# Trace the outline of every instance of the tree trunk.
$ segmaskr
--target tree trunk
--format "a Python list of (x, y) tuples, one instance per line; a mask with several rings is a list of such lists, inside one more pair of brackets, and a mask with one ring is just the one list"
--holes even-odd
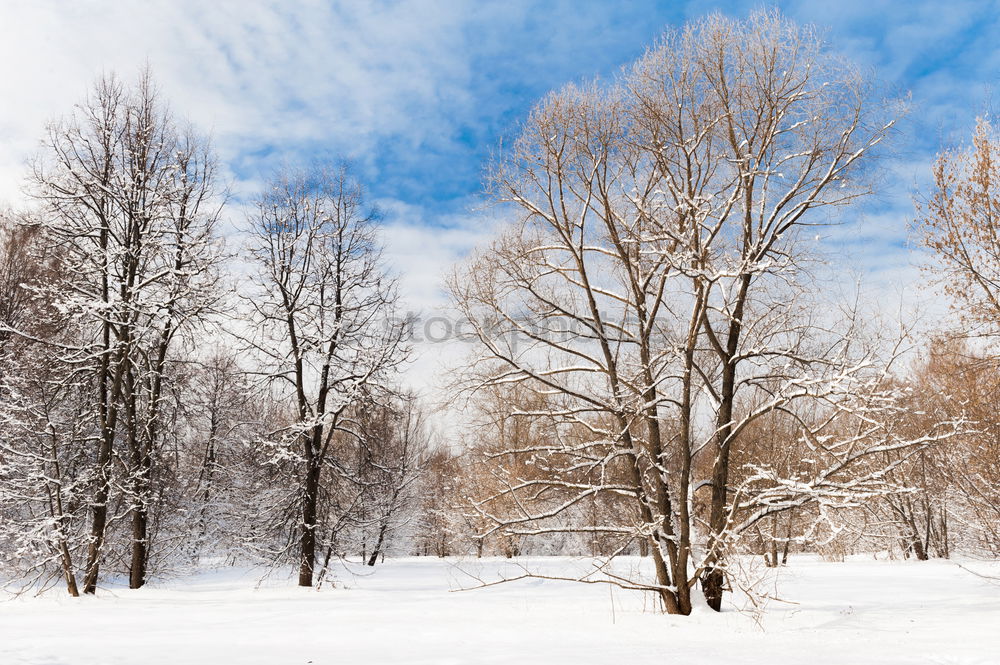
[(781, 565), (786, 565), (788, 559), (792, 534), (793, 525), (792, 518), (792, 512), (788, 510), (788, 517), (785, 541), (783, 547), (781, 561)]
[(331, 560), (334, 547), (332, 536), (330, 542), (325, 553), (323, 564), (320, 572), (317, 578), (317, 583), (316, 585), (317, 589), (321, 587), (326, 576), (329, 571), (330, 560)]
[(64, 570), (64, 576), (67, 583), (67, 591), (71, 597), (79, 597), (79, 592), (75, 577), (73, 574), (72, 570)]
[(380, 555), (387, 529), (387, 524), (383, 523), (380, 528), (377, 540), (370, 556), (367, 562), (367, 566), (374, 566), (376, 563), (379, 556)]
[(130, 575), (129, 585), (131, 589), (137, 589), (143, 586), (146, 580), (146, 574), (148, 559), (147, 535), (148, 531), (148, 508), (144, 498), (139, 500), (132, 512), (132, 541)]
[[(63, 507), (61, 489), (58, 484), (53, 490), (52, 484), (47, 484), (49, 499), (50, 513), (59, 525), (58, 534), (58, 547), (61, 565), (68, 592), (72, 597), (78, 597), (79, 593), (72, 560), (72, 556), (64, 528), (66, 517)], [(62, 471), (58, 460), (56, 435), (54, 429), (50, 430), (52, 458), (55, 478), (62, 478)]]
[(92, 514), (90, 540), (88, 547), (87, 564), (83, 584), (83, 591), (87, 594), (96, 594), (96, 586), (99, 574), (99, 563), (105, 535), (107, 520), (107, 504), (110, 492), (110, 464), (113, 433), (106, 432), (102, 438), (98, 454), (99, 485), (95, 493), (92, 505)]
[[(85, 594), (95, 594), (99, 571), (100, 560), (107, 524), (107, 505), (110, 495), (110, 486), (112, 455), (118, 420), (118, 401), (121, 397), (124, 385), (127, 351), (131, 339), (126, 335), (115, 341), (121, 346), (116, 353), (115, 370), (112, 378), (109, 374), (107, 363), (107, 355), (103, 356), (99, 377), (100, 392), (98, 405), (100, 413), (101, 437), (99, 444), (97, 457), (98, 483), (91, 506), (92, 510), (91, 530), (85, 574), (83, 584)], [(103, 334), (103, 349), (110, 350), (110, 327), (105, 322)], [(104, 290), (106, 302), (108, 290), (105, 283)]]
[[(157, 448), (163, 375), (166, 367), (166, 355), (173, 332), (173, 326), (168, 323), (161, 332), (152, 379), (147, 386), (150, 410), (146, 421), (140, 431), (138, 416), (138, 395), (131, 371), (127, 374), (126, 393), (129, 428), (135, 428), (128, 438), (133, 450), (135, 480), (134, 485), (135, 503), (132, 513), (132, 545), (130, 575), (130, 588), (137, 589), (145, 584), (150, 549), (148, 535), (153, 455), (153, 451)], [(184, 266), (179, 256), (174, 267), (179, 270)]]
[[(724, 343), (712, 337), (713, 333), (708, 318), (704, 318), (705, 328), (710, 338), (714, 339), (722, 366), (722, 371), (716, 425), (717, 456), (713, 467), (711, 505), (709, 523), (709, 551), (702, 585), (707, 604), (715, 611), (721, 611), (722, 596), (725, 585), (725, 575), (723, 567), (723, 549), (728, 517), (727, 509), (728, 497), (728, 475), (733, 429), (733, 417), (736, 393), (737, 355), (742, 329), (743, 315), (752, 275), (746, 273), (740, 277), (740, 286)], [(744, 214), (749, 215), (752, 205), (748, 197), (744, 205)], [(746, 197), (750, 196), (751, 189), (747, 189)]]
[(300, 550), (299, 586), (312, 587), (315, 564), (317, 513), (320, 468), (312, 458), (307, 461), (306, 475), (302, 501), (302, 519), (300, 543)]
[(941, 549), (939, 552), (939, 557), (946, 559), (950, 559), (950, 547), (947, 523), (947, 513), (944, 508), (941, 508), (940, 517), (940, 541)]
[(720, 567), (713, 567), (707, 569), (702, 579), (702, 589), (708, 605), (712, 609), (716, 611), (721, 611), (721, 601), (725, 585), (724, 572)]
[(72, 564), (71, 554), (67, 543), (65, 539), (60, 538), (60, 556), (64, 578), (67, 584), (67, 590), (70, 596), (75, 597), (79, 597), (79, 592)]
[(210, 501), (213, 497), (213, 486), (216, 464), (215, 439), (217, 428), (215, 420), (215, 414), (213, 413), (210, 431), (200, 478), (203, 485), (201, 496), (201, 506), (199, 512), (199, 521), (198, 536), (193, 558), (197, 561), (204, 546), (208, 532), (208, 514), (210, 507)]

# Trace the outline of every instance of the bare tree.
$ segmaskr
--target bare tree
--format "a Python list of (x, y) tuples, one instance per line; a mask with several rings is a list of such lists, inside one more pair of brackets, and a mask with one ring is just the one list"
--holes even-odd
[(903, 555), (921, 559), (933, 557), (948, 558), (954, 550), (994, 556), (1000, 551), (1000, 531), (997, 526), (1000, 515), (1000, 425), (997, 418), (996, 359), (987, 351), (975, 351), (963, 340), (950, 337), (932, 340), (905, 380), (911, 392), (911, 407), (902, 425), (915, 431), (925, 428), (927, 422), (944, 416), (961, 417), (969, 421), (966, 430), (943, 446), (937, 446), (921, 452), (897, 471), (914, 491), (887, 499), (872, 508), (880, 513), (891, 534), (899, 540)]
[(88, 484), (86, 455), (82, 453), (88, 433), (86, 386), (64, 382), (59, 361), (54, 360), (44, 340), (72, 341), (76, 333), (72, 321), (49, 302), (35, 296), (58, 278), (59, 261), (46, 250), (37, 229), (23, 224), (14, 216), (5, 217), (0, 254), (0, 389), (2, 396), (0, 412), (0, 533), (9, 562), (17, 563), (27, 585), (60, 574), (71, 596), (79, 595), (76, 574), (77, 559), (83, 542), (84, 510)]
[(92, 387), (96, 453), (90, 541), (83, 587), (86, 594), (95, 592), (108, 520), (115, 457), (127, 462), (127, 477), (121, 479), (132, 524), (130, 584), (135, 589), (145, 582), (148, 555), (147, 536), (151, 474), (159, 439), (160, 411), (169, 352), (176, 339), (211, 310), (220, 251), (212, 231), (222, 203), (214, 184), (214, 164), (206, 143), (189, 131), (181, 131), (159, 99), (148, 70), (130, 88), (113, 76), (103, 77), (72, 116), (50, 125), (43, 149), (33, 168), (30, 191), (40, 207), (35, 218), (47, 241), (56, 247), (64, 267), (46, 295), (72, 316), (81, 338), (52, 346), (66, 365), (66, 381), (75, 382), (85, 377)]
[[(950, 412), (967, 408), (975, 430), (966, 438), (967, 444), (934, 456), (934, 464), (943, 472), (945, 485), (960, 495), (952, 507), (958, 521), (975, 526), (982, 539), (976, 546), (996, 553), (998, 544), (996, 522), (1000, 501), (995, 488), (998, 475), (994, 378), (997, 360), (995, 346), (1000, 320), (1000, 141), (989, 119), (979, 118), (969, 145), (940, 152), (933, 168), (933, 184), (925, 198), (916, 201), (917, 217), (913, 230), (918, 242), (932, 253), (925, 270), (934, 285), (942, 287), (962, 325), (946, 332), (954, 341), (940, 341), (932, 349), (922, 373), (926, 382), (939, 384), (949, 400), (936, 395), (935, 405)], [(911, 531), (915, 542), (932, 535), (927, 526), (919, 530), (914, 521)], [(913, 516), (906, 506), (898, 506), (907, 519)], [(929, 513), (929, 505), (919, 512)]]
[[(491, 193), (519, 219), (490, 247), (478, 253), (450, 284), (457, 306), (470, 320), (483, 352), (470, 386), (521, 383), (547, 397), (544, 409), (522, 414), (592, 431), (588, 439), (558, 437), (528, 450), (562, 462), (544, 478), (521, 478), (501, 493), (515, 496), (564, 495), (555, 505), (539, 511), (516, 499), (514, 515), (489, 513), (497, 529), (526, 534), (593, 531), (648, 540), (657, 576), (654, 583), (617, 579), (618, 584), (658, 591), (669, 613), (690, 613), (690, 589), (700, 581), (709, 604), (719, 610), (725, 581), (725, 552), (735, 539), (772, 515), (811, 504), (844, 505), (842, 493), (893, 491), (861, 463), (887, 449), (908, 449), (944, 435), (942, 428), (908, 440), (877, 424), (896, 411), (896, 395), (884, 379), (891, 358), (861, 329), (857, 311), (849, 307), (828, 318), (831, 302), (812, 285), (803, 229), (831, 221), (826, 210), (850, 203), (869, 190), (863, 161), (888, 134), (894, 122), (860, 71), (828, 53), (815, 34), (772, 13), (756, 13), (743, 22), (712, 16), (666, 36), (612, 85), (569, 86), (540, 102), (492, 172)], [(745, 488), (733, 488), (729, 462), (741, 433), (758, 419), (776, 413), (791, 419), (798, 436), (822, 453), (824, 465), (793, 481), (765, 462)], [(629, 498), (635, 522), (614, 521), (594, 526), (553, 523), (595, 496)], [(710, 491), (706, 516), (694, 514), (699, 489)], [(695, 460), (708, 458), (709, 478), (695, 478)], [(821, 409), (817, 420), (803, 419), (800, 403)], [(696, 549), (699, 529), (706, 540)]]
[(996, 334), (996, 326), (1000, 318), (1000, 236), (998, 232), (997, 211), (1000, 205), (1000, 144), (990, 123), (982, 118), (977, 123), (971, 147), (941, 152), (933, 168), (934, 185), (927, 200), (917, 201), (917, 221), (914, 229), (918, 240), (933, 253), (934, 263), (927, 266), (928, 273), (952, 297), (956, 311), (966, 323), (985, 327), (987, 333)]
[(358, 478), (362, 487), (360, 525), (364, 533), (362, 537), (364, 544), (371, 542), (372, 546), (365, 561), (368, 566), (374, 566), (398, 535), (403, 535), (416, 518), (417, 494), (422, 462), (430, 445), (426, 417), (414, 395), (404, 394), (388, 400), (384, 405), (377, 402), (364, 404), (358, 409), (359, 457)]
[(344, 168), (328, 170), (289, 173), (278, 177), (257, 202), (250, 229), (251, 256), (258, 269), (253, 278), (256, 289), (248, 298), (257, 321), (256, 335), (249, 340), (267, 369), (267, 380), (293, 404), (294, 421), (272, 434), (279, 449), (293, 456), (298, 466), (297, 492), (299, 547), (299, 585), (312, 586), (325, 473), (349, 474), (345, 461), (331, 455), (336, 439), (358, 437), (349, 417), (350, 409), (383, 384), (403, 357), (404, 327), (393, 323), (396, 296), (395, 285), (383, 268), (377, 238), (376, 213), (366, 206), (361, 188)]

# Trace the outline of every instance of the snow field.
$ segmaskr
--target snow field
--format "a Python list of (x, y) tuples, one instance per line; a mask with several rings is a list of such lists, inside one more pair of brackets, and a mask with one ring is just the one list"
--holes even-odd
[[(0, 665), (146, 665), (449, 664), (685, 664), (931, 664), (942, 665), (1000, 663), (1000, 584), (977, 576), (948, 561), (890, 562), (859, 558), (832, 564), (801, 555), (762, 586), (783, 598), (769, 602), (763, 614), (730, 610), (719, 614), (698, 606), (690, 618), (657, 614), (649, 596), (604, 585), (528, 579), (466, 591), (452, 591), (530, 570), (543, 575), (570, 575), (588, 569), (590, 560), (565, 558), (470, 559), (400, 558), (370, 569), (355, 563), (337, 570), (337, 586), (314, 590), (296, 588), (285, 570), (260, 581), (264, 571), (245, 569), (206, 570), (193, 576), (157, 581), (136, 592), (112, 583), (95, 598), (71, 599), (57, 589), (40, 597), (23, 596), (0, 604)], [(1000, 575), (1000, 563), (963, 562), (964, 566), (983, 574)], [(644, 565), (640, 559), (621, 559), (619, 569)]]

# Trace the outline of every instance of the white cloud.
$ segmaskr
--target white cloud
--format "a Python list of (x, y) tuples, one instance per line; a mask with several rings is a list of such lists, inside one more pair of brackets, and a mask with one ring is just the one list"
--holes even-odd
[(0, 110), (0, 137), (6, 149), (0, 155), (0, 198), (15, 199), (23, 161), (32, 153), (47, 119), (68, 111), (83, 95), (97, 73), (108, 70), (132, 77), (144, 61), (150, 63), (167, 99), (197, 126), (211, 130), (224, 162), (254, 172), (253, 155), (261, 150), (308, 151), (313, 144), (347, 146), (348, 156), (365, 158), (378, 137), (392, 134), (416, 148), (440, 140), (444, 124), (439, 103), (442, 96), (461, 101), (467, 70), (461, 47), (461, 6), (365, 3), (200, 2), (185, 0), (142, 3), (22, 1), (7, 7), (0, 23), (0, 76), (6, 95)]
[(412, 361), (407, 373), (407, 379), (412, 388), (427, 393), (439, 393), (455, 366), (468, 351), (466, 343), (453, 337), (456, 316), (449, 302), (445, 282), (455, 266), (474, 248), (484, 244), (494, 233), (498, 222), (489, 215), (470, 210), (466, 213), (432, 217), (425, 209), (399, 201), (385, 200), (378, 203), (389, 220), (384, 229), (385, 249), (384, 258), (391, 271), (398, 276), (402, 309), (408, 314), (418, 317)]
[[(433, 164), (447, 167), (458, 122), (486, 125), (471, 130), (491, 141), (513, 107), (507, 98), (606, 69), (638, 53), (645, 44), (627, 40), (657, 32), (665, 12), (570, 3), (543, 8), (518, 0), (503, 3), (437, 2), (322, 2), (155, 0), (139, 3), (103, 1), (8, 0), (0, 13), (0, 199), (17, 202), (24, 162), (34, 151), (47, 119), (69, 112), (101, 70), (131, 77), (147, 61), (175, 111), (211, 133), (239, 197), (252, 193), (275, 162), (293, 162), (334, 149), (356, 159), (365, 179), (379, 178), (377, 156), (388, 140), (394, 157), (410, 162), (418, 179), (424, 154), (446, 155)], [(832, 45), (862, 63), (878, 66), (882, 77), (914, 87), (915, 114), (890, 163), (887, 192), (879, 211), (829, 231), (828, 244), (840, 243), (844, 256), (882, 288), (918, 281), (909, 251), (903, 246), (914, 184), (923, 184), (935, 127), (966, 127), (984, 101), (981, 76), (995, 76), (1000, 57), (987, 31), (973, 44), (957, 43), (955, 36), (980, 21), (985, 3), (954, 1), (944, 13), (937, 3), (888, 3), (875, 0), (846, 0), (842, 2), (790, 2), (783, 8), (794, 18), (829, 27)], [(425, 203), (396, 199), (379, 201), (386, 212), (387, 260), (400, 277), (406, 308), (430, 315), (447, 307), (441, 279), (453, 263), (491, 235), (494, 221), (473, 212), (456, 213), (453, 202), (443, 216)], [(446, 357), (443, 347), (426, 347), (412, 374), (429, 377), (435, 357)], [(715, 4), (738, 16), (760, 3), (741, 0)], [(672, 10), (693, 17), (712, 8), (690, 1)], [(950, 49), (954, 61), (936, 71), (929, 63)], [(475, 159), (490, 146), (476, 146), (475, 151), (455, 158)]]
[[(211, 133), (238, 197), (254, 192), (275, 162), (296, 162), (330, 146), (339, 146), (366, 171), (378, 140), (390, 137), (412, 152), (446, 143), (450, 129), (444, 109), (468, 103), (467, 81), (469, 72), (462, 28), (464, 4), (364, 3), (199, 2), (189, 1), (136, 3), (27, 1), (6, 7), (0, 25), (0, 80), (6, 92), (0, 113), (0, 201), (19, 202), (24, 163), (34, 152), (48, 120), (70, 111), (102, 70), (130, 78), (148, 61), (165, 97), (178, 114)], [(447, 307), (441, 279), (447, 268), (490, 232), (474, 214), (436, 218), (419, 206), (397, 201), (381, 201), (387, 213), (387, 261), (400, 278), (405, 308), (430, 315)], [(410, 374), (422, 388), (434, 383), (440, 345), (420, 345)], [(239, 205), (230, 207), (229, 217), (240, 217)]]

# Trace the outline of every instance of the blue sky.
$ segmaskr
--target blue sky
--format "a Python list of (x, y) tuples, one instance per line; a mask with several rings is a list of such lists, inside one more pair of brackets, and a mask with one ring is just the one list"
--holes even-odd
[[(566, 82), (596, 76), (611, 76), (624, 64), (636, 58), (665, 28), (714, 9), (740, 17), (760, 4), (746, 2), (686, 3), (658, 2), (598, 3), (544, 3), (544, 9), (491, 12), (471, 16), (462, 29), (470, 70), (463, 86), (468, 96), (438, 100), (450, 121), (446, 133), (426, 145), (427, 150), (417, 156), (406, 154), (406, 145), (389, 136), (380, 143), (377, 159), (378, 187), (409, 200), (427, 203), (452, 202), (478, 190), (481, 164), (500, 136), (513, 130), (540, 96)], [(903, 122), (902, 135), (895, 148), (899, 159), (922, 161), (944, 144), (962, 139), (977, 112), (982, 112), (989, 100), (989, 88), (1000, 81), (1000, 60), (996, 55), (1000, 10), (995, 2), (950, 3), (944, 17), (940, 3), (822, 3), (786, 3), (780, 6), (789, 16), (825, 28), (831, 46), (865, 65), (873, 66), (889, 84), (913, 93), (913, 114)]]
[[(362, 165), (374, 195), (449, 212), (460, 211), (479, 190), (482, 165), (502, 135), (509, 134), (543, 94), (566, 83), (596, 76), (610, 77), (636, 57), (667, 27), (714, 10), (741, 17), (762, 3), (753, 2), (502, 2), (489, 4), (467, 3), (424, 3), (416, 23), (425, 31), (394, 57), (381, 58), (365, 73), (373, 78), (415, 68), (422, 77), (386, 96), (391, 115), (412, 113), (412, 121), (396, 125), (371, 117), (370, 141), (358, 142), (334, 133), (287, 146), (295, 152), (292, 160), (332, 154), (348, 154)], [(995, 40), (1000, 31), (1000, 4), (993, 2), (922, 3), (921, 2), (799, 2), (778, 4), (788, 16), (823, 28), (832, 47), (861, 64), (872, 66), (888, 84), (913, 95), (913, 112), (904, 122), (895, 149), (898, 160), (924, 161), (940, 147), (963, 139), (976, 114), (988, 108), (991, 88), (1000, 80), (1000, 65)], [(353, 13), (333, 10), (323, 13), (331, 34), (361, 27)], [(269, 166), (255, 149), (243, 151), (238, 174), (253, 178), (258, 170)], [(309, 103), (295, 98), (286, 100), (292, 114), (309, 108)], [(286, 15), (292, 26), (312, 15), (307, 10)], [(303, 42), (298, 58), (310, 61), (309, 42)], [(374, 106), (369, 109), (375, 117), (386, 111)], [(408, 20), (401, 4), (397, 18)], [(281, 152), (281, 146), (261, 146)], [(417, 126), (425, 118), (430, 126)], [(345, 90), (347, 98), (358, 91)]]
[[(490, 235), (493, 221), (477, 213), (482, 167), (501, 136), (512, 133), (535, 101), (552, 88), (597, 75), (608, 77), (636, 57), (667, 27), (714, 10), (741, 17), (754, 8), (776, 6), (754, 2), (481, 2), (449, 0), (418, 2), (285, 2), (164, 0), (139, 3), (80, 0), (76, 2), (9, 0), (0, 5), (0, 81), (5, 92), (0, 107), (0, 198), (16, 203), (25, 160), (34, 151), (46, 119), (67, 111), (99, 72), (113, 70), (127, 77), (148, 61), (175, 111), (212, 135), (237, 199), (251, 194), (277, 165), (345, 156), (351, 158), (386, 214), (388, 254), (416, 308), (441, 304), (440, 278), (448, 266)], [(863, 65), (875, 67), (882, 80), (913, 96), (912, 114), (902, 123), (881, 195), (829, 233), (832, 242), (881, 285), (914, 281), (914, 259), (905, 242), (913, 191), (925, 182), (936, 150), (965, 139), (977, 115), (987, 110), (1000, 78), (1000, 6), (999, 2), (846, 0), (775, 3), (788, 17), (824, 28), (831, 47)]]

